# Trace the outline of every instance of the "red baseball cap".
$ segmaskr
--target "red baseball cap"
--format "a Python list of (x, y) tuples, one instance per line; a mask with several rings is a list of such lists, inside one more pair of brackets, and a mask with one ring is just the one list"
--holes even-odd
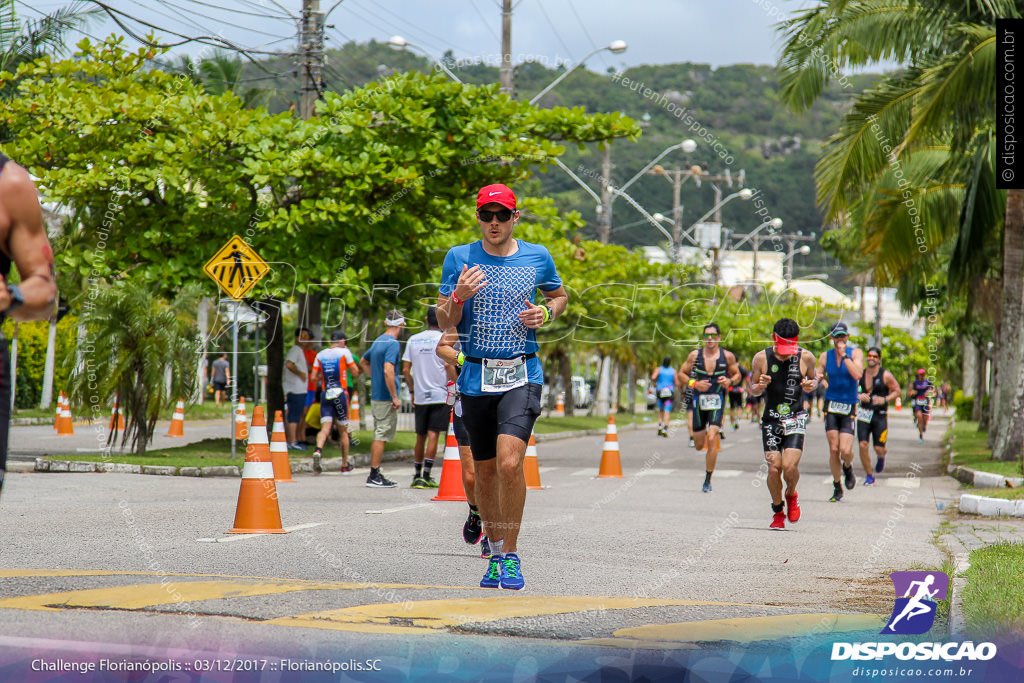
[(516, 197), (512, 190), (503, 184), (493, 184), (481, 188), (478, 193), (477, 204), (477, 209), (489, 203), (497, 203), (509, 209), (515, 210), (517, 203)]
[(924, 368), (920, 368), (919, 370), (918, 368), (917, 374), (926, 374), (926, 370)]
[(775, 343), (778, 353), (789, 355), (798, 352), (798, 336), (791, 339), (785, 338), (773, 333), (773, 340)]

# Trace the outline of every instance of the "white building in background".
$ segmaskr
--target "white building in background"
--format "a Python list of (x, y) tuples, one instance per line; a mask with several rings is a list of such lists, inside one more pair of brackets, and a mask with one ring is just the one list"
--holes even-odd
[[(760, 250), (756, 255), (751, 251), (729, 251), (720, 261), (720, 284), (729, 287), (740, 285), (750, 286), (757, 282), (762, 287), (781, 292), (786, 286), (783, 270), (783, 254), (774, 250)], [(789, 289), (801, 297), (816, 298), (831, 306), (852, 309), (856, 306), (855, 301), (819, 279), (796, 279), (789, 282)], [(680, 248), (680, 258), (683, 263), (694, 264), (710, 272), (712, 259), (700, 248), (689, 246)], [(667, 264), (671, 263), (670, 255), (660, 246), (647, 246), (642, 248), (649, 262)]]

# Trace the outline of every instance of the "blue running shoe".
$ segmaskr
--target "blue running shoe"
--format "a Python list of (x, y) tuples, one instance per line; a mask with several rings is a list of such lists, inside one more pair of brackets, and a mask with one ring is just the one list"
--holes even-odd
[[(480, 587), (485, 588), (498, 588), (503, 577), (502, 562), (502, 557), (499, 555), (491, 555), (486, 573), (480, 582)], [(518, 566), (518, 559), (516, 563)]]
[(521, 571), (519, 557), (514, 553), (507, 553), (501, 561), (502, 565), (500, 579), (500, 584), (503, 589), (519, 590), (523, 588), (525, 584)]
[(868, 474), (865, 479), (864, 484), (866, 486), (870, 486), (875, 484), (875, 479), (872, 475)]
[(879, 456), (876, 462), (875, 467), (875, 472), (880, 473), (884, 470), (885, 460), (885, 456)]
[(703, 484), (702, 488), (702, 492), (707, 493), (711, 492), (712, 490), (711, 484), (710, 481), (705, 481)]

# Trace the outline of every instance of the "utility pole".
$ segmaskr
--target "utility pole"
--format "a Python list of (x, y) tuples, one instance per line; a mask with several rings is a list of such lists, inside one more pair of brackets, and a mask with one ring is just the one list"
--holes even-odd
[(513, 91), (512, 82), (511, 31), (512, 9), (512, 0), (502, 0), (502, 28), (501, 47), (502, 59), (500, 67), (500, 92), (509, 94), (511, 96)]
[(600, 242), (606, 244), (610, 241), (610, 237), (612, 218), (611, 166), (610, 140), (605, 140), (604, 145), (602, 164), (601, 199), (602, 210), (599, 219), (599, 228), (598, 233)]
[(324, 16), (320, 9), (320, 0), (303, 0), (299, 42), (299, 47), (300, 113), (303, 120), (313, 117), (314, 107), (322, 89), (322, 71), (324, 56)]

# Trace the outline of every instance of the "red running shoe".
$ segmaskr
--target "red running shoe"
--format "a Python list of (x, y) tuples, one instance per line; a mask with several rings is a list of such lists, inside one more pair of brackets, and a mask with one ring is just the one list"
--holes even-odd
[(770, 528), (775, 529), (784, 529), (785, 527), (784, 520), (785, 522), (785, 514), (782, 512), (778, 512), (773, 514), (773, 520), (771, 524), (770, 523)]
[(800, 509), (798, 501), (798, 497), (795, 493), (792, 495), (786, 495), (785, 498), (787, 506), (788, 516), (789, 521), (794, 523), (800, 520)]

